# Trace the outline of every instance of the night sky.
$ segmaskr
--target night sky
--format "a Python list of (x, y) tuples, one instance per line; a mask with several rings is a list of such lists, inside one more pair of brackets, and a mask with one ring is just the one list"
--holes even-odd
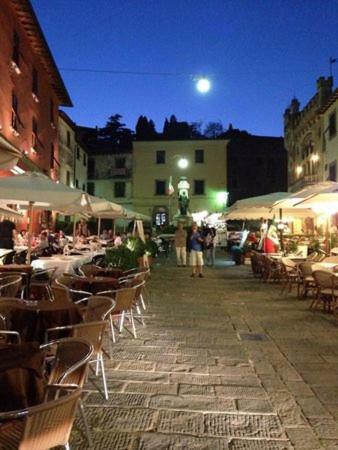
[[(134, 129), (138, 115), (143, 114), (154, 120), (158, 131), (162, 130), (164, 118), (175, 114), (179, 120), (196, 121), (222, 121), (226, 127), (231, 122), (235, 128), (245, 129), (254, 134), (283, 135), (283, 112), (294, 95), (303, 103), (308, 101), (315, 91), (315, 81), (321, 75), (329, 76), (329, 56), (338, 57), (338, 0), (80, 0), (31, 0), (59, 68), (144, 72), (151, 74), (145, 75), (61, 71), (74, 104), (67, 112), (80, 125), (103, 126), (108, 116), (115, 113), (121, 113), (126, 124)], [(213, 83), (212, 91), (206, 95), (197, 94), (190, 74), (207, 74)], [(338, 78), (338, 62), (332, 70)]]

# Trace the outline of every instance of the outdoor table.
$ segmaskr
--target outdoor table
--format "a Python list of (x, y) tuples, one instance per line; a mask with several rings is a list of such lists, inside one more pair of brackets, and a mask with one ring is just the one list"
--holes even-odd
[(316, 271), (317, 270), (322, 270), (334, 273), (336, 266), (338, 269), (338, 263), (336, 262), (328, 262), (322, 261), (324, 262), (320, 262), (312, 264), (312, 272)]
[(97, 267), (99, 268), (95, 268), (94, 274), (96, 275), (94, 276), (106, 277), (110, 277), (118, 279), (119, 278), (123, 276), (123, 270), (119, 268), (113, 268), (115, 267), (109, 268), (103, 268)]
[(98, 292), (108, 290), (114, 290), (119, 288), (119, 283), (117, 278), (109, 277), (93, 276), (89, 277), (76, 278), (73, 283), (74, 289), (79, 290), (87, 291), (93, 293), (91, 294), (95, 294)]
[(46, 269), (56, 267), (55, 277), (61, 276), (64, 273), (74, 274), (76, 269), (82, 265), (91, 262), (93, 256), (95, 256), (94, 252), (87, 252), (80, 255), (54, 255), (50, 257), (40, 257), (39, 259), (32, 261), (31, 265), (35, 269)]
[(82, 322), (82, 318), (79, 307), (75, 304), (66, 301), (60, 302), (41, 301), (37, 302), (23, 303), (17, 306), (11, 307), (9, 311), (5, 314), (8, 325), (8, 329), (20, 332), (21, 340), (26, 342), (33, 341), (44, 343), (46, 330), (57, 326), (72, 325)]
[(0, 344), (0, 412), (5, 412), (29, 407), (42, 402), (45, 384), (45, 380), (43, 374), (44, 353), (39, 348), (39, 344), (34, 341), (29, 343), (15, 344)]

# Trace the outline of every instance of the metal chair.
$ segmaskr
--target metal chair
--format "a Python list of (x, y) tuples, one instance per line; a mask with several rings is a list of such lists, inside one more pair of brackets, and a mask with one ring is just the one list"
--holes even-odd
[(82, 290), (74, 289), (74, 282), (75, 284), (77, 278), (79, 278), (83, 279), (83, 277), (79, 277), (67, 274), (63, 274), (63, 275), (55, 279), (55, 283), (60, 286), (64, 288), (68, 291), (69, 297), (72, 301), (76, 301), (82, 298), (85, 298), (92, 295), (92, 293), (87, 291)]
[(21, 288), (22, 284), (22, 279), (21, 275), (9, 275), (0, 278), (0, 297), (16, 297)]
[(315, 292), (317, 285), (315, 280), (312, 274), (312, 263), (308, 261), (305, 262), (301, 263), (300, 263), (298, 267), (299, 267), (299, 277), (298, 282), (299, 284), (298, 289), (299, 297), (302, 298), (306, 298), (309, 291)]
[(136, 296), (137, 292), (135, 287), (129, 287), (127, 288), (122, 288), (118, 290), (105, 291), (97, 293), (97, 295), (107, 296), (111, 297), (115, 300), (116, 304), (114, 309), (110, 315), (109, 319), (110, 325), (111, 337), (113, 342), (116, 342), (115, 335), (113, 317), (118, 317), (120, 321), (118, 329), (121, 334), (123, 328), (126, 328), (128, 332), (130, 332), (125, 326), (125, 317), (127, 316), (130, 320), (132, 327), (132, 334), (134, 338), (137, 338), (134, 317), (133, 313), (133, 309), (136, 303)]
[[(101, 370), (104, 393), (104, 397), (107, 401), (108, 397), (107, 383), (106, 380), (102, 347), (103, 343), (103, 339), (107, 323), (106, 321), (96, 321), (94, 322), (90, 322), (73, 325), (57, 327), (48, 329), (46, 333), (46, 342), (57, 339), (60, 334), (68, 333), (70, 337), (84, 339), (92, 345), (93, 350), (92, 357), (88, 363), (96, 363), (96, 368), (93, 372), (97, 377), (99, 373), (99, 369)], [(94, 384), (101, 393), (101, 391), (95, 383)]]
[[(52, 351), (51, 370), (48, 379), (48, 386), (63, 385), (75, 385), (81, 388), (83, 388), (87, 375), (88, 367), (88, 363), (92, 355), (93, 351), (92, 345), (86, 340), (77, 338), (64, 338), (40, 346), (40, 349), (48, 351), (48, 356)], [(80, 397), (79, 402), (80, 413), (85, 427), (87, 440), (90, 448), (92, 446), (92, 441), (83, 403)], [(48, 389), (46, 393), (48, 395)]]
[(332, 312), (332, 304), (335, 306), (337, 302), (338, 294), (338, 282), (337, 278), (334, 274), (327, 271), (321, 270), (317, 270), (313, 272), (313, 276), (317, 286), (317, 292), (315, 297), (310, 306), (310, 309), (316, 309), (322, 302), (323, 306), (323, 310), (326, 312)]
[[(299, 287), (299, 272), (297, 264), (295, 262), (288, 258), (283, 257), (281, 263), (282, 273), (281, 277), (284, 282), (281, 291), (281, 296), (286, 292), (291, 293), (293, 285), (297, 285), (297, 291)], [(298, 298), (300, 293), (297, 292)]]
[(47, 300), (53, 301), (53, 295), (51, 289), (51, 284), (54, 275), (57, 268), (53, 267), (48, 269), (38, 270), (33, 273), (31, 277), (30, 287), (31, 291), (38, 290), (40, 296), (42, 291), (42, 295), (46, 294)]
[(26, 272), (15, 272), (9, 271), (11, 272), (0, 272), (0, 278), (5, 278), (9, 276), (16, 276), (21, 277), (21, 293), (20, 295), (21, 299), (25, 298), (25, 294), (27, 293), (28, 288), (29, 274)]
[(94, 264), (84, 264), (78, 268), (79, 274), (85, 277), (95, 276), (96, 272), (97, 274), (98, 269), (102, 269)]
[(0, 443), (0, 448), (7, 449), (32, 450), (44, 450), (58, 446), (62, 446), (66, 449), (70, 448), (68, 443), (75, 418), (77, 404), (81, 396), (81, 388), (74, 388), (69, 394), (69, 390), (58, 386), (59, 397), (54, 400), (21, 410), (0, 414), (0, 420), (6, 420), (6, 424), (1, 428)]

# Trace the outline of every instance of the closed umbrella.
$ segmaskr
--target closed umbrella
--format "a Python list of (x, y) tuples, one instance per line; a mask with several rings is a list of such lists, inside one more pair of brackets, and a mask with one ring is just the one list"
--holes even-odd
[(7, 140), (4, 136), (0, 134), (0, 169), (3, 170), (9, 170), (13, 168), (17, 163), (18, 161), (22, 156), (22, 152)]

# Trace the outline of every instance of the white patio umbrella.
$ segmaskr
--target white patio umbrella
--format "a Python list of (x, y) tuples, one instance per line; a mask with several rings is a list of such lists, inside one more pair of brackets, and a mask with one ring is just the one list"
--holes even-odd
[(32, 225), (32, 217), (33, 209), (60, 210), (70, 205), (77, 205), (86, 206), (87, 200), (82, 191), (74, 189), (60, 183), (55, 182), (43, 174), (35, 172), (28, 172), (24, 174), (7, 177), (0, 177), (0, 202), (5, 202), (9, 204), (18, 204), (22, 206), (28, 206), (29, 225), (27, 262), (30, 263), (31, 251)]
[(3, 218), (15, 220), (21, 220), (23, 217), (22, 213), (19, 212), (5, 205), (0, 205), (0, 216), (1, 220)]
[(329, 202), (330, 201), (335, 201), (334, 198), (338, 199), (338, 183), (330, 181), (326, 181), (308, 186), (294, 193), (290, 194), (284, 199), (277, 200), (273, 207), (276, 208), (291, 208), (295, 207), (300, 208), (311, 208), (310, 205), (315, 203), (314, 201), (305, 203), (304, 201), (307, 200), (316, 199), (317, 204), (323, 201)]

